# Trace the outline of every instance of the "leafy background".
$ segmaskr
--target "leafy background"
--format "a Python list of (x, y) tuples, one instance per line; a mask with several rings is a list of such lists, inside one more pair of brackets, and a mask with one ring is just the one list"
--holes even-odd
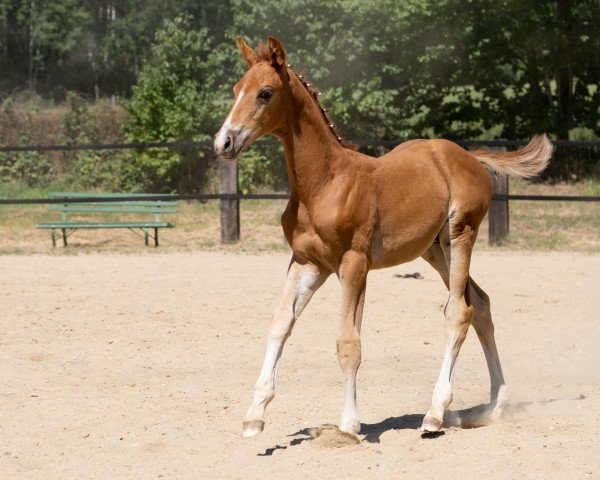
[[(522, 139), (543, 131), (558, 139), (597, 139), (600, 135), (600, 25), (600, 3), (596, 0), (517, 1), (507, 0), (405, 0), (262, 0), (203, 0), (120, 0), (0, 0), (0, 144), (9, 145), (36, 143), (88, 143), (114, 141), (210, 140), (225, 116), (231, 99), (231, 87), (244, 71), (235, 48), (235, 35), (242, 34), (252, 45), (272, 34), (283, 40), (293, 67), (310, 78), (324, 93), (323, 100), (345, 139), (402, 139), (421, 137)], [(78, 188), (192, 192), (214, 190), (214, 158), (209, 150), (152, 150), (146, 151), (0, 154), (0, 180), (35, 185), (57, 181)], [(243, 191), (286, 188), (280, 147), (259, 146), (247, 152), (240, 164)], [(591, 150), (582, 154), (557, 156), (571, 166), (550, 171), (556, 177), (597, 174), (598, 152)]]

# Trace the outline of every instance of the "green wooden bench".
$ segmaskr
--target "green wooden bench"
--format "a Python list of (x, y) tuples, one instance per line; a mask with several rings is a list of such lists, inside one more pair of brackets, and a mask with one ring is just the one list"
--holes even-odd
[[(96, 193), (83, 193), (53, 192), (48, 195), (52, 198), (64, 199), (64, 203), (50, 204), (49, 211), (62, 213), (60, 220), (46, 222), (38, 224), (36, 228), (45, 229), (50, 229), (53, 246), (56, 247), (57, 230), (62, 231), (63, 244), (67, 247), (67, 237), (79, 229), (127, 228), (135, 232), (141, 231), (145, 239), (145, 245), (149, 244), (149, 238), (153, 238), (155, 246), (158, 246), (158, 228), (173, 228), (175, 224), (161, 219), (161, 214), (172, 214), (177, 213), (177, 201), (164, 200), (154, 201), (139, 200), (123, 201), (123, 197), (150, 197), (150, 194)], [(122, 215), (129, 217), (140, 215), (148, 216), (153, 215), (152, 219), (142, 220), (97, 221), (96, 218), (105, 214)], [(119, 198), (119, 201), (77, 202), (68, 202), (72, 199), (107, 198)], [(94, 220), (86, 221), (79, 218), (86, 215), (94, 215)], [(150, 229), (154, 229), (154, 236), (149, 233)]]

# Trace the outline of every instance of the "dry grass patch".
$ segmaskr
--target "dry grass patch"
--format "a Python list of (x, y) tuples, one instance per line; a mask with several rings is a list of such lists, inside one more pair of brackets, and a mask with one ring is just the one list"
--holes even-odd
[[(78, 231), (71, 235), (69, 248), (52, 248), (49, 232), (35, 229), (37, 223), (58, 217), (57, 212), (49, 212), (45, 205), (27, 206), (20, 205), (0, 207), (0, 253), (55, 253), (104, 252), (141, 253), (204, 250), (219, 250), (249, 252), (288, 250), (279, 222), (286, 205), (286, 200), (247, 200), (241, 202), (241, 242), (224, 246), (220, 244), (220, 214), (218, 201), (197, 202), (179, 202), (179, 214), (164, 216), (176, 223), (176, 228), (160, 230), (160, 248), (145, 247), (143, 239), (126, 229)], [(600, 202), (566, 202), (510, 201), (510, 234), (503, 248), (530, 250), (555, 251), (573, 250), (594, 253), (600, 252)], [(545, 195), (600, 195), (600, 182), (585, 181), (574, 184), (563, 184), (551, 185), (511, 180), (510, 193)], [(483, 221), (478, 240), (478, 249), (491, 249), (487, 244), (487, 221)]]
[[(176, 228), (163, 229), (159, 230), (160, 248), (145, 247), (143, 238), (138, 234), (125, 229), (78, 230), (68, 238), (69, 246), (65, 250), (60, 239), (56, 250), (52, 246), (49, 231), (36, 229), (37, 223), (60, 218), (60, 213), (48, 211), (45, 205), (28, 206), (18, 205), (0, 207), (0, 254), (29, 253), (83, 253), (103, 252), (142, 253), (225, 249), (223, 250), (256, 252), (288, 249), (278, 220), (285, 209), (286, 202), (275, 200), (249, 200), (241, 202), (241, 241), (235, 244), (223, 246), (220, 243), (220, 214), (218, 201), (196, 202), (179, 202), (179, 212), (173, 215), (165, 214), (164, 219), (175, 222)], [(75, 217), (84, 220), (120, 220), (138, 218), (124, 215), (107, 214), (100, 216), (87, 216), (83, 215)]]

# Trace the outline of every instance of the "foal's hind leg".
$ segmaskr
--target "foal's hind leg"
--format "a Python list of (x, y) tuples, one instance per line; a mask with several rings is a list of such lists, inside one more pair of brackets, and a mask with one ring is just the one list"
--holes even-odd
[(468, 328), (474, 317), (474, 309), (470, 302), (469, 271), (471, 254), (476, 235), (476, 229), (463, 224), (460, 229), (451, 226), (450, 242), (448, 242), (447, 228), (441, 232), (440, 241), (448, 267), (447, 274), (442, 268), (441, 275), (449, 289), (449, 298), (445, 309), (446, 323), (446, 345), (442, 367), (433, 394), (432, 404), (423, 421), (423, 430), (427, 432), (436, 432), (441, 429), (443, 422), (443, 416), (446, 409), (452, 401), (452, 386), (451, 381), (453, 369), (459, 352), (466, 335)]
[(493, 417), (498, 418), (502, 413), (504, 407), (508, 400), (508, 392), (505, 383), (495, 341), (494, 332), (494, 327), (491, 316), (489, 296), (470, 278), (471, 291), (471, 297), (475, 310), (473, 324), (483, 349), (489, 372), (491, 384), (490, 395), (490, 404), (494, 406)]
[(276, 376), (277, 369), (285, 341), (291, 333), (294, 323), (314, 293), (324, 282), (328, 275), (320, 271), (316, 266), (309, 264), (300, 264), (293, 259), (288, 270), (288, 276), (282, 299), (274, 312), (269, 330), (267, 348), (262, 369), (255, 386), (253, 401), (244, 419), (243, 430), (243, 437), (249, 437), (260, 433), (264, 427), (264, 413), (266, 407), (274, 397)]
[[(489, 372), (491, 384), (491, 405), (495, 405), (493, 416), (499, 417), (507, 399), (507, 392), (497, 351), (494, 335), (494, 328), (491, 316), (489, 298), (473, 279), (469, 277), (470, 296), (474, 309), (472, 322), (482, 346), (485, 356)], [(422, 257), (439, 273), (447, 288), (449, 284), (449, 267), (446, 256), (450, 259), (449, 252), (449, 238), (447, 230), (440, 233), (440, 243), (434, 243)]]

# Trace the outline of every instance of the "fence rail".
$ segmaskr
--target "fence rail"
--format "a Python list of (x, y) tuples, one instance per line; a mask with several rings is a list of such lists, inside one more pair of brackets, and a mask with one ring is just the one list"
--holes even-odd
[[(162, 148), (199, 148), (212, 147), (213, 141), (181, 141), (159, 142), (142, 142), (95, 144), (48, 145), (0, 146), (0, 152), (33, 152), (56, 151), (112, 150), (133, 149)], [(515, 140), (498, 139), (494, 140), (451, 140), (459, 145), (465, 147), (479, 146), (488, 147), (519, 147), (527, 144), (529, 140)], [(375, 146), (394, 147), (407, 140), (356, 140), (349, 142), (360, 147)], [(576, 141), (556, 140), (552, 142), (556, 147), (600, 147), (600, 141)], [(257, 145), (281, 145), (278, 140), (260, 140), (253, 143)]]
[[(237, 163), (219, 160), (219, 171), (220, 193), (210, 194), (180, 194), (176, 195), (146, 194), (136, 197), (130, 195), (122, 198), (113, 196), (105, 198), (97, 197), (71, 199), (70, 202), (96, 202), (146, 200), (156, 201), (165, 199), (190, 201), (221, 200), (221, 242), (228, 243), (239, 240), (240, 232), (239, 201), (243, 200), (256, 199), (285, 200), (289, 198), (289, 193), (239, 194)], [(509, 231), (508, 201), (557, 201), (600, 202), (600, 196), (580, 196), (558, 195), (547, 196), (537, 195), (508, 194), (508, 180), (506, 176), (492, 177), (493, 188), (492, 203), (489, 214), (489, 240), (491, 244), (500, 244), (505, 238)], [(0, 153), (22, 152), (72, 151), (139, 149), (158, 148), (206, 148), (212, 146), (212, 141), (173, 141), (169, 142), (149, 142), (94, 144), (0, 146)], [(455, 140), (456, 143), (464, 147), (482, 146), (495, 150), (505, 150), (509, 147), (518, 147), (528, 144), (526, 140)], [(0, 205), (22, 205), (63, 203), (64, 199), (52, 198), (30, 198), (28, 199), (0, 199)], [(352, 142), (360, 147), (386, 147), (391, 148), (401, 144), (404, 140), (359, 140)], [(576, 147), (593, 148), (600, 147), (600, 141), (558, 141), (553, 142), (556, 147)], [(259, 145), (280, 145), (277, 140), (262, 140), (255, 143)]]
[[(85, 197), (69, 199), (69, 203), (87, 203), (94, 202), (99, 203), (117, 201), (141, 201), (146, 200), (151, 201), (174, 200), (190, 201), (223, 200), (231, 200), (235, 201), (261, 199), (280, 200), (285, 200), (289, 199), (289, 193), (267, 193), (259, 194), (224, 193), (220, 194), (146, 194), (138, 196), (131, 194), (127, 196), (95, 197)], [(491, 200), (509, 201), (509, 200), (532, 201), (568, 201), (591, 202), (600, 202), (600, 196), (585, 196), (551, 195), (546, 196), (538, 195), (512, 194), (502, 194), (494, 193)], [(44, 197), (42, 198), (20, 199), (0, 199), (0, 205), (22, 205), (45, 204), (59, 204), (64, 203), (64, 199)]]

